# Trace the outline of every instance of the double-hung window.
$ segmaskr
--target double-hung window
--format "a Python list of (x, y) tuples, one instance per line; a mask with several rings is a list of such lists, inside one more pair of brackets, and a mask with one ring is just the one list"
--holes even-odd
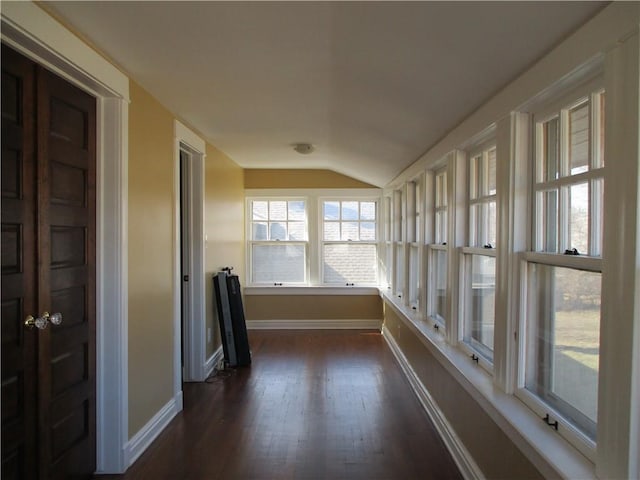
[(322, 267), (323, 283), (328, 284), (352, 286), (378, 284), (377, 260), (377, 200), (322, 200)]
[(496, 150), (495, 143), (473, 151), (469, 154), (468, 211), (469, 230), (468, 246), (463, 249), (462, 274), (462, 336), (464, 344), (474, 352), (479, 354), (485, 360), (491, 363), (493, 358), (495, 307), (496, 248)]
[(306, 284), (308, 276), (307, 269), (308, 233), (306, 203), (305, 199), (297, 198), (295, 199), (255, 199), (249, 200), (249, 211), (251, 216), (249, 249), (250, 259), (250, 275), (252, 284), (276, 285), (297, 284)]
[(422, 221), (423, 197), (423, 175), (420, 175), (406, 184), (407, 193), (406, 195), (407, 217), (407, 223), (406, 240), (408, 251), (408, 305), (414, 310), (421, 308), (420, 302), (421, 293), (420, 291), (422, 282), (420, 277), (421, 267), (421, 243), (423, 235)]
[(428, 280), (428, 314), (437, 326), (444, 326), (448, 315), (447, 295), (448, 277), (448, 250), (447, 243), (448, 221), (448, 203), (447, 168), (435, 172), (434, 179), (434, 209), (433, 213), (434, 225), (434, 243), (429, 245)]
[(526, 321), (524, 327), (524, 361), (520, 373), (521, 396), (564, 435), (586, 454), (593, 458), (596, 436), (600, 322), (602, 217), (604, 178), (604, 91), (592, 88), (576, 94), (534, 118), (535, 138), (534, 179), (532, 188), (533, 250), (525, 254), (526, 288)]

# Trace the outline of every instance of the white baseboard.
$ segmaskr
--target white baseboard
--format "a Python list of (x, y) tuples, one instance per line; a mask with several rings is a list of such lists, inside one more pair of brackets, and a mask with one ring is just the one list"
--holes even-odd
[(300, 320), (293, 319), (289, 320), (246, 320), (247, 329), (252, 330), (281, 329), (285, 330), (308, 329), (374, 329), (380, 331), (382, 324), (382, 319), (328, 319)]
[(211, 374), (218, 363), (224, 358), (224, 354), (222, 344), (218, 348), (206, 362), (204, 366), (205, 378), (208, 378), (210, 374)]
[(125, 447), (125, 459), (127, 468), (131, 466), (147, 449), (158, 436), (167, 426), (180, 410), (178, 407), (182, 402), (182, 397), (178, 398), (173, 398), (155, 414), (153, 418), (128, 441)]
[(468, 480), (481, 480), (485, 478), (482, 472), (464, 445), (458, 437), (442, 412), (418, 377), (393, 337), (384, 326), (382, 329), (383, 336), (401, 367), (410, 384), (444, 442), (464, 478)]

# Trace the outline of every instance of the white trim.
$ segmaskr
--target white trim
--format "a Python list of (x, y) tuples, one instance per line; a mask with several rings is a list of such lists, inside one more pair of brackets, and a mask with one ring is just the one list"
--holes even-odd
[(122, 473), (126, 468), (126, 444), (128, 437), (128, 320), (127, 219), (128, 197), (128, 121), (129, 79), (107, 61), (33, 3), (29, 2), (4, 2), (2, 6), (2, 41), (84, 90), (97, 97), (97, 139), (96, 162), (97, 173), (96, 266), (96, 409), (97, 473)]
[(128, 469), (149, 447), (152, 443), (162, 432), (169, 424), (174, 417), (179, 413), (182, 403), (182, 398), (174, 397), (157, 412), (126, 444), (126, 465)]
[(347, 296), (360, 295), (379, 295), (380, 291), (379, 287), (345, 287), (313, 286), (271, 286), (259, 287), (244, 287), (243, 293), (246, 295), (301, 295), (320, 295), (339, 296), (343, 295)]
[(382, 325), (382, 319), (321, 319), (307, 320), (287, 319), (285, 320), (247, 320), (246, 325), (248, 330), (268, 330), (272, 329), (293, 330), (300, 330), (311, 329), (315, 330), (326, 329), (347, 329), (380, 330)]
[(220, 361), (224, 359), (224, 352), (221, 344), (212, 355), (208, 358), (203, 367), (205, 374), (205, 378), (208, 378), (211, 374), (216, 366)]
[(539, 471), (546, 478), (578, 478), (583, 480), (596, 478), (593, 464), (540, 419), (527, 406), (514, 396), (505, 393), (495, 387), (492, 377), (484, 370), (471, 361), (464, 351), (447, 343), (443, 336), (435, 332), (426, 322), (419, 319), (388, 295), (382, 295), (386, 305), (396, 313), (398, 317), (460, 386), (468, 393), (522, 453)]
[[(203, 140), (177, 120), (174, 121), (174, 240), (176, 247), (174, 253), (174, 389), (176, 396), (182, 389), (182, 347), (185, 351), (184, 356), (185, 361), (184, 381), (203, 381), (206, 377), (204, 366), (206, 362), (205, 268), (204, 221), (204, 166), (207, 146)], [(190, 224), (191, 256), (189, 269), (190, 275), (189, 316), (185, 321), (185, 339), (182, 343), (181, 306), (181, 297), (182, 281), (180, 267), (181, 263), (180, 238), (180, 154), (181, 148), (191, 152), (191, 167), (189, 171), (190, 195), (189, 202)]]
[(290, 189), (282, 188), (284, 189), (245, 189), (245, 197), (256, 197), (256, 199), (262, 199), (285, 197), (321, 197), (362, 198), (367, 199), (372, 198), (379, 199), (382, 194), (382, 189), (378, 188), (363, 188), (337, 189), (328, 188), (316, 189), (312, 188), (306, 189), (298, 189), (294, 188)]
[(578, 256), (539, 252), (522, 252), (521, 256), (524, 261), (528, 262), (560, 267), (566, 268), (570, 268), (595, 272), (602, 272), (602, 258), (577, 255)]
[(465, 479), (484, 479), (485, 477), (481, 470), (472, 457), (447, 420), (445, 416), (422, 383), (393, 337), (384, 325), (381, 331), (384, 339), (398, 362), (410, 385), (432, 422), (453, 458), (461, 473)]
[(82, 88), (105, 97), (114, 97), (129, 101), (129, 79), (115, 67), (35, 4), (31, 2), (3, 2), (1, 14), (2, 18), (2, 40), (24, 55), (69, 81)]

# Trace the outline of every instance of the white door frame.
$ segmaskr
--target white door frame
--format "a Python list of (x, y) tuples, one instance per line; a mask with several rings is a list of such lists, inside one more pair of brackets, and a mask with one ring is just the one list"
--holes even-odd
[(96, 97), (97, 105), (97, 122), (96, 177), (97, 187), (96, 250), (96, 407), (97, 473), (122, 473), (127, 468), (126, 449), (128, 434), (128, 310), (127, 287), (128, 123), (129, 79), (117, 69), (32, 2), (3, 2), (1, 14), (1, 40), (19, 52)]
[[(174, 397), (178, 402), (178, 408), (182, 409), (182, 381), (204, 381), (206, 376), (205, 368), (206, 358), (205, 271), (204, 242), (204, 165), (206, 153), (206, 145), (204, 140), (176, 119), (174, 125), (174, 213), (174, 235), (175, 241), (174, 272)], [(180, 214), (180, 149), (189, 152), (191, 162), (188, 179), (190, 194), (188, 212), (190, 219), (191, 231), (188, 236), (191, 252), (189, 264), (187, 269), (190, 273), (190, 281), (189, 297), (184, 299), (188, 304), (187, 309), (191, 314), (184, 320), (184, 340), (181, 345), (182, 328), (181, 319), (182, 314), (181, 295), (182, 288), (180, 236), (181, 223)], [(182, 374), (182, 348), (184, 348), (184, 378)]]

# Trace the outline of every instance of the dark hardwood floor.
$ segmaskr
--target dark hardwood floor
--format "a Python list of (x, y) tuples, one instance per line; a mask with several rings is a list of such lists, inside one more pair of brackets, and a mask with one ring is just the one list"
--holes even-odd
[(379, 333), (372, 331), (249, 331), (253, 365), (235, 370), (232, 375), (208, 383), (184, 385), (184, 409), (138, 461), (123, 475), (97, 478), (152, 479), (456, 479), (462, 478), (455, 464), (404, 377), (392, 354)]

